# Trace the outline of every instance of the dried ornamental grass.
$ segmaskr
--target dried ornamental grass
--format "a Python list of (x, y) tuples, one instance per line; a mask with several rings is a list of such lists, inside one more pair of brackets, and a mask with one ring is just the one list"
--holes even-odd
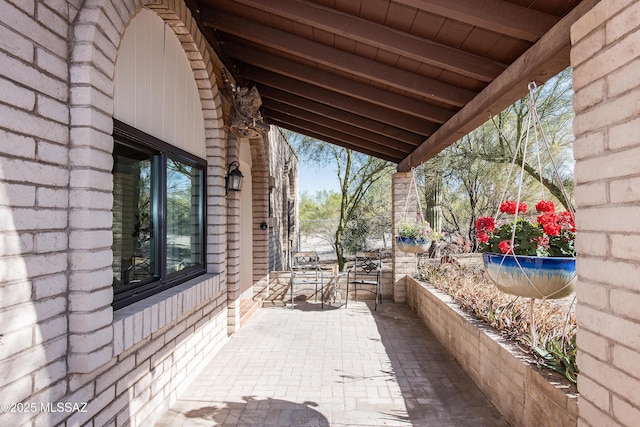
[(575, 345), (576, 324), (575, 313), (571, 298), (562, 300), (536, 300), (534, 306), (535, 325), (540, 345), (533, 349), (530, 328), (530, 300), (507, 294), (497, 289), (484, 273), (484, 267), (480, 264), (443, 264), (441, 265), (421, 265), (418, 272), (418, 279), (429, 283), (440, 290), (450, 295), (459, 306), (500, 331), (506, 338), (512, 340), (524, 350), (535, 356), (539, 365), (563, 374), (571, 381), (575, 383), (578, 371), (575, 359), (577, 349)]

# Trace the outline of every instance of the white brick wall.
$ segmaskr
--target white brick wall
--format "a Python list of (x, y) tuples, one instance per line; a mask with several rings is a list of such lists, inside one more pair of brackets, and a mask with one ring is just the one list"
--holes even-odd
[(182, 1), (159, 0), (152, 8), (171, 21), (187, 50), (204, 108), (208, 169), (208, 221), (207, 262), (209, 274), (114, 313), (111, 304), (113, 298), (111, 270), (112, 218), (112, 147), (113, 75), (119, 41), (126, 24), (142, 4), (137, 0), (100, 0), (0, 1), (0, 141), (0, 331), (3, 351), (0, 355), (0, 395), (3, 401), (44, 403), (61, 401), (88, 402), (87, 413), (42, 413), (0, 414), (0, 425), (125, 425), (150, 425), (171, 405), (181, 387), (186, 386), (227, 339), (226, 224), (219, 215), (227, 210), (222, 178), (226, 172), (226, 138), (211, 56)]
[(640, 3), (629, 0), (614, 1), (601, 1), (572, 27), (572, 65), (574, 69), (574, 108), (576, 112), (574, 153), (576, 160), (577, 245), (578, 251), (577, 271), (579, 276), (577, 317), (578, 325), (580, 409), (579, 426), (637, 425), (640, 408), (640, 291), (638, 284), (640, 269), (640, 229), (638, 225), (640, 194), (640, 128), (640, 59)]
[[(65, 281), (68, 262), (66, 229), (68, 200), (68, 108), (67, 101), (69, 86), (57, 55), (67, 53), (67, 42), (34, 19), (35, 2), (26, 1), (18, 5), (2, 2), (0, 57), (0, 216), (0, 329), (2, 343), (0, 357), (0, 394), (5, 401), (24, 402), (39, 398), (62, 398), (65, 388), (67, 343)], [(0, 423), (22, 425), (20, 416), (2, 414)], [(67, 28), (66, 20), (50, 16), (66, 34)]]

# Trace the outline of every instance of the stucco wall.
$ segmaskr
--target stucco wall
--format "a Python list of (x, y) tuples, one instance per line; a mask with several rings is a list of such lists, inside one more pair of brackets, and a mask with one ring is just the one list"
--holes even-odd
[(574, 131), (576, 138), (574, 145), (576, 190), (577, 262), (578, 283), (577, 287), (578, 361), (581, 372), (578, 381), (580, 393), (580, 426), (637, 426), (640, 419), (640, 288), (638, 279), (640, 270), (640, 156), (640, 22), (640, 2), (628, 0), (615, 1), (603, 0), (573, 25), (571, 30), (575, 120)]

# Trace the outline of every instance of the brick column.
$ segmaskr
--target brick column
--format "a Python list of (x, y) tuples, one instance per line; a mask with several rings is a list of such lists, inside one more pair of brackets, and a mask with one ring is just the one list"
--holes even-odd
[(573, 126), (576, 138), (574, 145), (576, 187), (575, 191), (577, 236), (576, 242), (578, 283), (576, 290), (578, 301), (576, 316), (578, 324), (579, 404), (579, 426), (638, 425), (640, 414), (640, 291), (637, 274), (640, 270), (640, 135), (640, 61), (638, 57), (640, 42), (640, 3), (630, 0), (617, 1), (601, 1), (572, 26), (571, 31), (575, 120)]
[[(105, 70), (111, 70), (116, 57), (118, 36), (124, 31), (124, 24), (121, 20), (112, 30), (113, 37), (94, 37), (98, 24), (93, 20), (108, 21), (104, 11), (84, 6), (77, 18), (73, 49), (69, 66), (71, 90), (70, 109), (69, 176), (69, 218), (68, 225), (69, 241), (68, 310), (68, 343), (67, 360), (69, 373), (88, 373), (110, 361), (113, 355), (113, 297), (112, 274), (113, 178), (112, 173), (113, 161), (111, 156), (113, 147), (113, 105), (109, 96), (114, 93), (112, 74), (106, 77)], [(107, 57), (101, 66), (84, 58), (93, 58), (96, 52), (108, 52)]]
[(396, 172), (392, 178), (392, 222), (394, 225), (392, 228), (392, 263), (393, 285), (393, 301), (399, 303), (406, 303), (407, 299), (406, 292), (406, 285), (405, 276), (414, 274), (416, 270), (416, 255), (403, 252), (398, 250), (395, 240), (395, 225), (397, 221), (401, 221), (406, 215), (409, 218), (414, 218), (418, 208), (415, 194), (410, 194), (416, 190), (410, 188), (412, 172)]

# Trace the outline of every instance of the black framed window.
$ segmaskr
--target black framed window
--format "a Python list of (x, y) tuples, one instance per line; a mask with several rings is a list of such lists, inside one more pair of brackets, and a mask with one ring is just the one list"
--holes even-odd
[(113, 181), (113, 265), (114, 308), (118, 309), (199, 275), (205, 273), (205, 187), (206, 161), (201, 159), (121, 122), (114, 120)]

